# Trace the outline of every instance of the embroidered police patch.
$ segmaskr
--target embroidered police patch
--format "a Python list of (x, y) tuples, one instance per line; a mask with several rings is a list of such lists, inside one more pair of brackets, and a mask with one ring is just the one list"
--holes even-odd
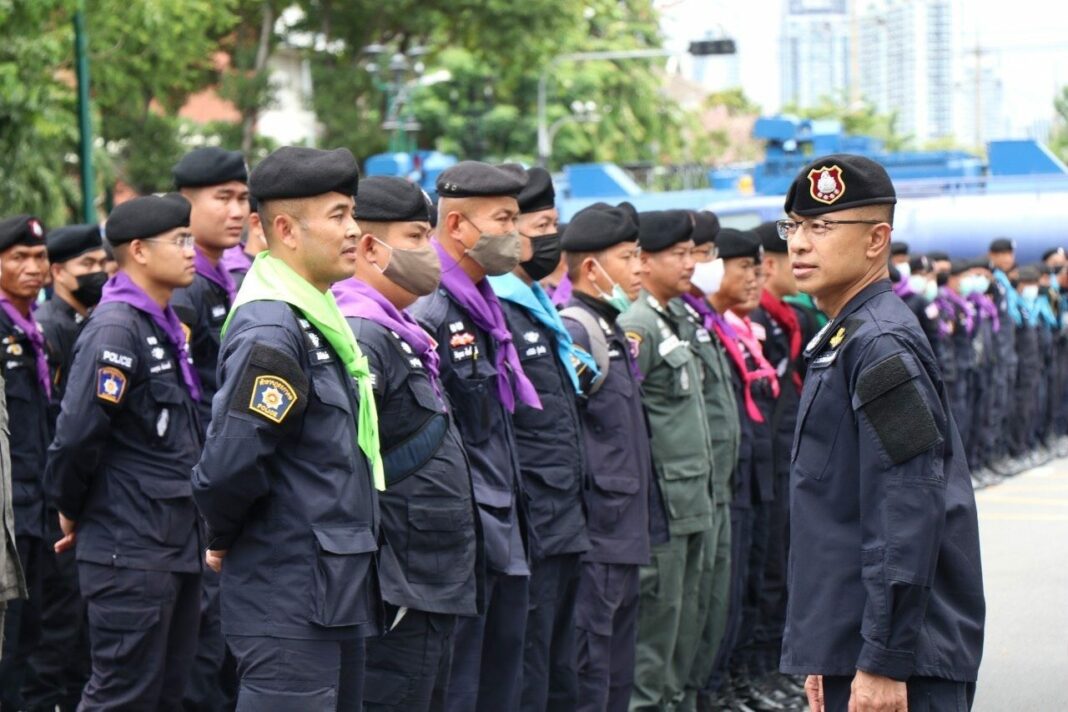
[(643, 338), (640, 333), (632, 331), (625, 332), (625, 336), (628, 342), (629, 348), (632, 358), (637, 359), (640, 352), (640, 348)]
[(117, 368), (109, 366), (98, 368), (96, 397), (103, 401), (115, 404), (120, 403), (124, 397), (128, 382), (125, 374)]
[(271, 375), (263, 375), (255, 378), (249, 405), (249, 410), (260, 415), (277, 424), (281, 424), (299, 398), (295, 389), (284, 379)]

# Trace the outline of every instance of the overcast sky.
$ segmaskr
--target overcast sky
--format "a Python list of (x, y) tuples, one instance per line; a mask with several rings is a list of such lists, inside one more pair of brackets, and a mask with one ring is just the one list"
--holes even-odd
[[(974, 58), (964, 52), (975, 46), (977, 36), (980, 45), (991, 48), (985, 61), (998, 70), (1004, 86), (1004, 109), (1014, 129), (1019, 130), (1037, 120), (1048, 120), (1052, 114), (1052, 100), (1059, 87), (1068, 84), (1068, 15), (1061, 6), (1040, 0), (957, 0), (954, 9), (954, 23), (959, 29), (958, 43), (962, 50), (961, 61), (974, 62)], [(738, 42), (741, 82), (747, 94), (768, 111), (778, 109), (780, 102), (779, 39), (784, 0), (657, 0), (664, 19), (664, 28), (671, 41), (680, 43), (720, 26)]]

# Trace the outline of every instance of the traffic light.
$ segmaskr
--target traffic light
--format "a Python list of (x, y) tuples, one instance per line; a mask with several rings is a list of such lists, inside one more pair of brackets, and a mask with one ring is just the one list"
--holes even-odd
[(736, 53), (736, 45), (734, 39), (718, 39), (716, 40), (707, 40), (691, 41), (689, 45), (689, 54), (696, 56), (723, 55), (731, 55)]

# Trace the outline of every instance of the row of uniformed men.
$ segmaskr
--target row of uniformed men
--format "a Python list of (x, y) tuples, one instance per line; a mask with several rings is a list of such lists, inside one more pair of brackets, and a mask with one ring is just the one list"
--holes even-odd
[[(405, 181), (375, 177), (361, 182), (351, 153), (284, 147), (247, 174), (240, 153), (197, 149), (174, 168), (179, 194), (138, 198), (115, 208), (105, 228), (120, 271), (104, 285), (102, 246), (95, 226), (55, 230), (47, 239), (56, 295), (35, 322), (32, 305), (46, 277), (46, 236), (38, 220), (22, 215), (0, 223), (0, 321), (11, 432), (14, 536), (31, 595), (9, 610), (2, 685), (7, 705), (81, 704), (87, 709), (180, 708), (215, 709), (241, 709), (625, 709), (696, 708), (699, 696), (723, 692), (728, 673), (761, 675), (776, 669), (785, 611), (786, 482), (801, 378), (800, 346), (818, 325), (815, 310), (782, 301), (796, 289), (774, 226), (751, 233), (721, 230), (712, 214), (677, 211), (638, 214), (628, 205), (595, 205), (577, 214), (560, 241), (550, 177), (543, 170), (463, 162), (440, 175), (437, 207)], [(561, 246), (573, 295), (559, 314), (538, 282), (558, 266)], [(87, 604), (91, 673), (77, 670), (80, 594)], [(781, 710), (791, 682), (775, 679), (775, 688), (745, 691), (756, 705)], [(46, 646), (36, 642), (42, 605)]]
[(1040, 264), (1017, 266), (1013, 241), (1003, 238), (992, 240), (987, 256), (955, 260), (941, 252), (910, 256), (907, 242), (894, 242), (892, 260), (899, 275), (895, 290), (916, 314), (938, 357), (976, 486), (983, 486), (1046, 461), (1050, 456), (1066, 453), (1068, 427), (1068, 273), (1064, 248), (1051, 248), (1045, 252)]

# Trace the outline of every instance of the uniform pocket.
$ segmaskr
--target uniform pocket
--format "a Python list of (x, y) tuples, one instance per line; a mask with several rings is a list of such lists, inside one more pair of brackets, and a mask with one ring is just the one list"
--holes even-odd
[(490, 411), (491, 395), (490, 388), (495, 387), (496, 376), (480, 378), (465, 378), (454, 375), (450, 380), (450, 398), (453, 404), (453, 414), (466, 445), (477, 445), (486, 442), (492, 434)]
[(699, 388), (699, 384), (693, 382), (693, 374), (696, 370), (690, 368), (694, 355), (687, 346), (678, 346), (664, 355), (664, 362), (672, 368), (671, 385), (668, 392), (671, 397), (678, 398), (685, 398), (690, 396)]
[(372, 553), (378, 549), (374, 536), (368, 527), (312, 527), (317, 544), (317, 558), (314, 576), (312, 622), (323, 627), (337, 627), (358, 625), (367, 622), (370, 616), (370, 608), (368, 578), (371, 573)]
[(409, 529), (407, 556), (407, 578), (412, 583), (435, 584), (461, 584), (469, 578), (474, 566), (474, 547), (470, 545), (474, 535), (473, 510), (462, 504), (435, 504), (427, 502), (409, 502), (407, 510)]
[(637, 477), (596, 474), (591, 477), (595, 491), (587, 498), (587, 513), (588, 525), (591, 530), (604, 533), (615, 533), (617, 526), (625, 517), (636, 496), (640, 492), (641, 484)]
[(142, 509), (140, 518), (146, 525), (146, 534), (152, 539), (165, 546), (181, 546), (185, 544), (195, 527), (196, 519), (190, 481), (152, 478), (139, 478), (136, 483), (147, 499), (147, 506)]

